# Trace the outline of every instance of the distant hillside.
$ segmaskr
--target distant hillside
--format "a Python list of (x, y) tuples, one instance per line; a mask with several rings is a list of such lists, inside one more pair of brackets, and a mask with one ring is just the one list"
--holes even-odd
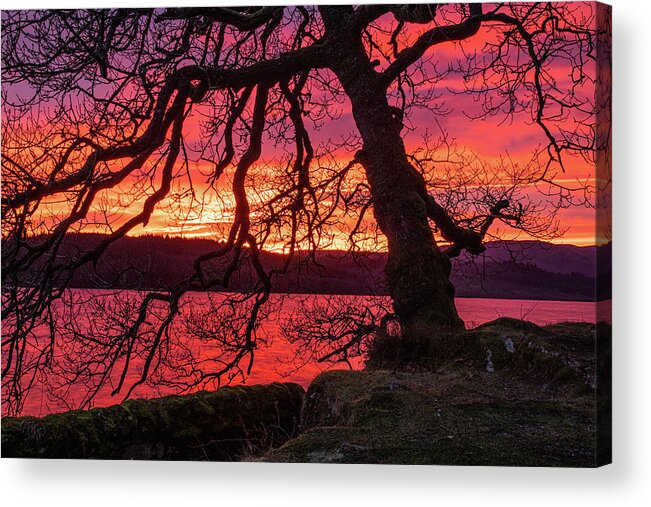
[[(576, 273), (588, 277), (594, 277), (596, 263), (595, 246), (579, 246), (567, 244), (554, 244), (538, 241), (509, 241), (507, 242), (496, 242), (488, 243), (486, 252), (481, 256), (486, 260), (497, 262), (506, 262), (515, 261), (519, 263), (532, 264), (543, 270), (553, 273), (567, 274)], [(464, 254), (460, 258), (465, 261), (470, 255)]]
[[(486, 253), (478, 258), (465, 255), (454, 261), (452, 279), (459, 297), (479, 297), (554, 300), (594, 300), (596, 255), (598, 250), (603, 271), (600, 275), (600, 299), (610, 298), (610, 244), (603, 247), (580, 247), (531, 241), (488, 243)], [(101, 288), (162, 289), (172, 287), (191, 274), (194, 260), (197, 256), (209, 252), (219, 246), (216, 242), (204, 239), (167, 238), (156, 236), (125, 237), (110, 246), (95, 267), (87, 265), (74, 275), (72, 286), (82, 288)], [(315, 257), (316, 263), (298, 267), (298, 254), (290, 265), (288, 272), (274, 276), (274, 291), (281, 292), (348, 294), (387, 294), (383, 276), (386, 253), (367, 253), (354, 257), (341, 251), (318, 251)], [(64, 254), (74, 256), (90, 249), (101, 241), (102, 236), (90, 234), (70, 235), (64, 242)], [(245, 269), (232, 277), (229, 289), (242, 290), (250, 287), (254, 280), (250, 270)], [(261, 259), (266, 268), (279, 270), (284, 266), (285, 259), (281, 254), (265, 253)], [(219, 275), (228, 259), (205, 264), (206, 271)]]

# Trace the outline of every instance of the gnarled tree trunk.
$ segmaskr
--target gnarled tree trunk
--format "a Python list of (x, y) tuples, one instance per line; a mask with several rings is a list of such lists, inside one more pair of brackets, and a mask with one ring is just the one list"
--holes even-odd
[[(451, 265), (449, 259), (438, 247), (429, 226), (422, 179), (409, 163), (400, 133), (402, 122), (387, 100), (385, 86), (369, 61), (359, 40), (351, 40), (336, 59), (335, 72), (350, 99), (354, 118), (363, 140), (363, 148), (358, 154), (358, 158), (365, 169), (371, 190), (375, 217), (388, 242), (389, 255), (385, 272), (396, 315), (400, 319), (404, 339), (421, 339), (424, 334), (431, 335), (434, 328), (460, 329), (464, 326), (457, 313), (454, 301), (454, 289), (449, 279)], [(437, 336), (428, 336), (435, 341)]]

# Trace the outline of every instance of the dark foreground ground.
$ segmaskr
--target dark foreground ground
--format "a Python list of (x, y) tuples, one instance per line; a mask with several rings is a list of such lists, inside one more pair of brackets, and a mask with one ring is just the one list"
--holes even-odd
[[(457, 359), (434, 372), (336, 371), (326, 373), (317, 378), (309, 388), (303, 408), (303, 433), (261, 458), (266, 461), (299, 462), (544, 466), (588, 467), (609, 462), (610, 447), (604, 435), (609, 435), (608, 398), (603, 396), (601, 409), (604, 419), (598, 420), (602, 430), (597, 440), (595, 353), (596, 327), (588, 324), (563, 324), (541, 328), (528, 323), (502, 319), (476, 329), (472, 333), (480, 345), (479, 350)], [(609, 328), (602, 328), (599, 334), (609, 338)]]
[[(119, 406), (85, 412), (78, 411), (41, 418), (2, 418), (2, 457), (245, 460), (290, 462), (549, 466), (588, 467), (610, 462), (610, 383), (608, 373), (610, 353), (610, 326), (570, 323), (544, 327), (510, 319), (499, 319), (467, 333), (468, 351), (433, 371), (397, 371), (379, 370), (326, 372), (313, 381), (306, 394), (296, 384), (226, 388), (216, 392), (132, 402)], [(600, 361), (594, 361), (598, 344)]]

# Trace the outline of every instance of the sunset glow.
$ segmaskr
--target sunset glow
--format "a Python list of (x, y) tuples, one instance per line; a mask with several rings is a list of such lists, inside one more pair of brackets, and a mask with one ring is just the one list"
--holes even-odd
[[(413, 152), (422, 147), (423, 135), (445, 138), (458, 153), (469, 153), (489, 164), (499, 165), (506, 156), (514, 166), (530, 164), (532, 155), (547, 143), (544, 132), (532, 122), (528, 111), (522, 111), (506, 118), (497, 115), (469, 121), (469, 117), (478, 114), (480, 106), (473, 94), (463, 93), (464, 80), (454, 72), (433, 80), (428, 85), (420, 87), (420, 93), (432, 94), (430, 109), (416, 108), (410, 114), (404, 136), (407, 151)], [(202, 143), (209, 110), (199, 105), (194, 107), (183, 126), (183, 137), (189, 164), (178, 162), (171, 191), (156, 207), (147, 224), (130, 229), (128, 235), (152, 234), (185, 237), (201, 237), (222, 240), (234, 215), (234, 201), (229, 191), (235, 166), (230, 165), (219, 180), (210, 185), (211, 161), (192, 148)], [(568, 156), (563, 167), (552, 167), (554, 182), (565, 187), (577, 204), (558, 210), (557, 219), (563, 233), (548, 241), (581, 245), (595, 245), (594, 214), (594, 163), (577, 156)], [(141, 211), (143, 198), (152, 193), (160, 180), (160, 173), (148, 162), (138, 174), (99, 194), (85, 220), (78, 221), (78, 231), (108, 233)], [(333, 118), (315, 122), (311, 129), (314, 146), (355, 138), (357, 134), (349, 103), (346, 99), (333, 107)], [(441, 69), (478, 52), (487, 44), (494, 43), (495, 33), (487, 29), (471, 40), (446, 44), (429, 51), (425, 57)], [(276, 174), (285, 170), (292, 154), (281, 144), (277, 146), (273, 131), (269, 131), (256, 170), (258, 174)], [(69, 204), (59, 198), (46, 199), (34, 217), (34, 234), (44, 232), (70, 212)], [(348, 234), (357, 217), (341, 215), (340, 223), (330, 229), (319, 248), (344, 250), (350, 247)], [(28, 116), (22, 119), (27, 136), (51, 136), (50, 131), (57, 132), (55, 110), (50, 110), (51, 125), (34, 128)], [(560, 60), (553, 68), (553, 76), (559, 87), (567, 86), (574, 77), (574, 70)], [(330, 152), (325, 163), (342, 167), (352, 160), (355, 151), (343, 148)], [(527, 192), (538, 202), (554, 204), (555, 196), (546, 197), (543, 183)], [(498, 236), (505, 239), (530, 239), (530, 234), (503, 226)], [(413, 42), (425, 30), (418, 25), (408, 25), (403, 32), (404, 43)], [(246, 190), (251, 203), (261, 202), (259, 191), (273, 193), (273, 189), (256, 188), (257, 182), (250, 182)], [(397, 24), (391, 15), (378, 19), (376, 26), (388, 34)], [(284, 250), (283, 233), (281, 228), (276, 238), (268, 240), (267, 249)], [(20, 86), (2, 88), (11, 96), (28, 96), (30, 89)], [(592, 17), (592, 5), (586, 4), (575, 9), (576, 17)], [(369, 244), (359, 243), (360, 248), (382, 249), (383, 238), (374, 237)], [(363, 179), (360, 165), (351, 170), (351, 185)], [(34, 107), (35, 115), (48, 116), (46, 103)], [(378, 38), (380, 46), (389, 51), (388, 35)], [(114, 163), (106, 166), (107, 171), (119, 170), (124, 164)], [(373, 226), (372, 213), (368, 213), (363, 222)], [(314, 161), (311, 168), (313, 174), (321, 170)], [(50, 162), (44, 158), (42, 167), (45, 173)], [(569, 116), (567, 129), (578, 119)], [(580, 94), (591, 92), (589, 84)], [(78, 164), (83, 160), (83, 153), (79, 153)]]

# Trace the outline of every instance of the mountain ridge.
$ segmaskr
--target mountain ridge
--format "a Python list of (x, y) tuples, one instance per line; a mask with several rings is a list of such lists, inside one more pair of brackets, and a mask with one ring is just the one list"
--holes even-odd
[[(465, 254), (454, 260), (451, 278), (457, 297), (487, 297), (494, 298), (587, 301), (595, 301), (595, 292), (599, 293), (599, 299), (609, 299), (611, 244), (600, 246), (582, 246), (546, 243), (539, 241), (504, 241), (487, 243), (486, 253), (476, 257)], [(75, 273), (70, 286), (78, 288), (113, 288), (154, 290), (169, 289), (191, 274), (194, 258), (215, 249), (220, 243), (209, 239), (195, 238), (179, 238), (148, 235), (121, 238), (111, 245), (94, 266), (87, 264)], [(305, 253), (298, 253), (289, 265), (288, 272), (274, 275), (274, 292), (342, 294), (388, 294), (382, 273), (388, 254), (381, 252), (363, 252), (356, 254), (334, 250), (315, 251), (314, 261), (304, 267), (297, 262)], [(76, 257), (97, 245), (105, 237), (98, 234), (74, 234), (65, 238), (61, 254)], [(229, 290), (246, 290), (254, 285), (255, 279), (252, 269), (246, 266), (232, 277), (229, 286)], [(287, 258), (280, 253), (266, 252), (261, 255), (261, 261), (268, 270), (281, 271)], [(207, 263), (203, 266), (208, 275), (219, 276), (229, 258)], [(595, 271), (598, 265), (601, 269), (598, 278)]]

